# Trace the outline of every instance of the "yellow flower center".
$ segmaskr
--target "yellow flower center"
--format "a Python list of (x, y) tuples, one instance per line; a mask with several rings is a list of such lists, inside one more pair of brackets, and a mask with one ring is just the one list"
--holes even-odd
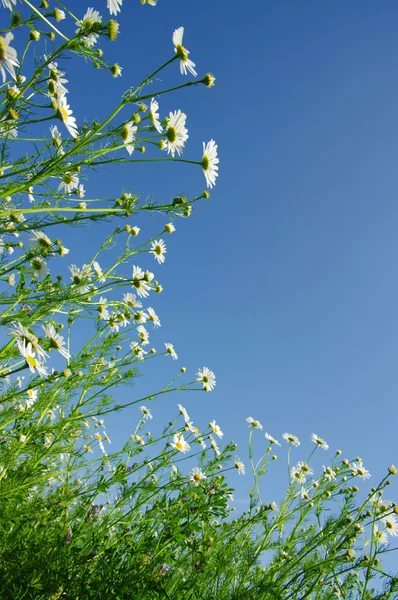
[(34, 356), (30, 355), (29, 354), (26, 358), (27, 363), (31, 366), (33, 367), (37, 367), (39, 363), (38, 362)]
[(177, 45), (176, 48), (176, 54), (181, 60), (185, 62), (188, 58), (188, 54), (185, 48), (181, 45)]
[(0, 36), (0, 61), (3, 61), (5, 58), (5, 46), (2, 42), (2, 38)]
[(62, 119), (64, 122), (68, 120), (68, 115), (67, 111), (63, 106), (60, 110), (61, 115)]
[(207, 155), (204, 155), (201, 162), (201, 165), (204, 171), (207, 171), (209, 168), (210, 164), (209, 157), (208, 159)]
[(194, 474), (193, 478), (194, 478), (195, 481), (200, 481), (201, 479), (201, 478), (200, 474)]
[(154, 249), (156, 254), (156, 255), (160, 256), (162, 254), (162, 250), (160, 246), (161, 245), (156, 245)]
[(172, 143), (175, 142), (177, 135), (176, 129), (173, 127), (171, 126), (167, 128), (166, 133), (166, 137), (168, 141)]
[(179, 441), (177, 441), (176, 444), (176, 448), (181, 451), (183, 450), (183, 444)]

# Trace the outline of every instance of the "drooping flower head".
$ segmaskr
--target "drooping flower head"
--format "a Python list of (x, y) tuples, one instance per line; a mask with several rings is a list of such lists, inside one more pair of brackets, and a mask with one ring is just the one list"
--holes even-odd
[(1, 72), (4, 84), (7, 78), (6, 71), (8, 71), (15, 81), (16, 79), (15, 67), (19, 67), (19, 63), (17, 57), (17, 51), (8, 44), (14, 39), (14, 35), (9, 31), (4, 37), (0, 36), (0, 74)]
[(189, 57), (189, 52), (182, 44), (183, 40), (184, 28), (180, 27), (173, 32), (172, 40), (175, 48), (176, 57), (180, 58), (180, 73), (186, 75), (188, 70), (195, 78), (197, 75), (195, 68), (195, 64)]
[(203, 141), (203, 156), (201, 161), (201, 165), (204, 173), (207, 184), (207, 187), (212, 188), (216, 183), (216, 179), (218, 176), (218, 166), (219, 160), (217, 154), (217, 150), (218, 146), (212, 138), (206, 145)]

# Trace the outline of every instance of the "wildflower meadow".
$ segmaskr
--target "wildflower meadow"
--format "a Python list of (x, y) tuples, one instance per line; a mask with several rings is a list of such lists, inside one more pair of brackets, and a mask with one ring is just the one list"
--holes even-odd
[[(369, 484), (369, 473), (361, 458), (330, 449), (326, 441), (310, 430), (305, 441), (288, 432), (268, 433), (257, 419), (247, 416), (248, 448), (238, 448), (211, 414), (211, 404), (204, 404), (202, 423), (192, 422), (184, 401), (191, 393), (212, 394), (217, 382), (211, 365), (201, 364), (194, 373), (177, 365), (178, 348), (162, 336), (161, 311), (150, 306), (163, 290), (162, 266), (178, 250), (178, 234), (193, 210), (210, 211), (210, 203), (224, 201), (216, 194), (219, 169), (218, 146), (214, 139), (203, 140), (203, 147), (190, 146), (186, 114), (180, 107), (179, 95), (186, 87), (193, 96), (200, 85), (210, 96), (216, 81), (209, 65), (202, 65), (200, 47), (192, 48), (178, 13), (175, 31), (165, 32), (165, 56), (149, 55), (154, 68), (135, 83), (125, 80), (125, 93), (113, 104), (112, 83), (123, 76), (123, 62), (109, 64), (106, 56), (110, 43), (117, 48), (125, 4), (135, 2), (137, 23), (144, 28), (147, 11), (157, 10), (155, 0), (95, 0), (95, 8), (81, 1), (76, 15), (64, 0), (0, 0), (0, 67), (1, 83), (0, 144), (0, 278), (1, 282), (0, 497), (0, 596), (1, 600), (123, 599), (223, 600), (398, 599), (398, 575), (391, 570), (398, 531), (398, 505), (389, 497), (388, 486), (397, 469), (391, 464), (381, 482)], [(156, 163), (182, 163), (203, 173), (203, 188), (181, 193), (177, 178), (174, 198), (143, 197), (138, 189), (122, 189), (114, 176), (112, 198), (96, 196), (110, 169), (145, 168), (146, 177), (156, 177)], [(81, 62), (107, 74), (110, 87), (98, 90), (107, 106), (107, 117), (100, 121), (88, 111), (83, 121), (74, 116), (74, 95), (68, 89)], [(148, 394), (136, 394), (134, 385), (151, 360), (168, 362), (169, 383), (155, 393), (148, 380)], [(136, 421), (127, 440), (111, 439), (106, 419), (123, 420), (127, 409), (135, 411)], [(246, 481), (247, 503), (243, 511), (234, 508), (231, 471)], [(285, 496), (273, 497), (271, 468), (287, 471)], [(72, 231), (84, 237), (91, 259), (81, 263), (70, 242)], [(154, 436), (150, 432), (160, 400), (166, 404), (171, 417)], [(161, 107), (166, 94), (176, 108), (168, 112)], [(170, 73), (180, 76), (179, 85), (166, 84)], [(211, 102), (206, 106), (198, 105), (198, 111), (211, 111)], [(93, 194), (89, 184), (95, 176), (97, 191)]]

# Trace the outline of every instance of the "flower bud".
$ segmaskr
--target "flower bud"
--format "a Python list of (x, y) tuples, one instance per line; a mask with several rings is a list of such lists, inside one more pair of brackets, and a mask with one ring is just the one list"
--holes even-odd
[(36, 41), (36, 42), (40, 40), (40, 32), (36, 30), (30, 30), (29, 39), (32, 41)]
[(202, 81), (209, 89), (215, 85), (215, 79), (216, 79), (211, 73), (207, 73), (204, 77)]
[(115, 41), (119, 32), (119, 23), (112, 19), (108, 22), (107, 27), (107, 33), (108, 37), (111, 41)]

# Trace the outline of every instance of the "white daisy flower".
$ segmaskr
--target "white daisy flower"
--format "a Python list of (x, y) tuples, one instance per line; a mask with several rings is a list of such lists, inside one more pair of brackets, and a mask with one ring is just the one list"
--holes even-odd
[(157, 0), (141, 0), (141, 4), (145, 5), (146, 3), (152, 6), (156, 6), (157, 4)]
[(123, 127), (121, 132), (121, 136), (125, 145), (127, 152), (131, 155), (133, 152), (135, 147), (134, 146), (135, 135), (137, 131), (137, 125), (136, 127), (132, 121), (127, 123)]
[(192, 483), (195, 486), (199, 486), (200, 482), (206, 479), (206, 475), (202, 472), (200, 468), (196, 467), (195, 467), (190, 471), (189, 475), (189, 479)]
[(222, 438), (224, 434), (223, 433), (218, 425), (217, 425), (215, 420), (211, 421), (213, 422), (209, 422), (209, 425), (212, 429), (215, 434), (220, 438)]
[(98, 278), (100, 282), (104, 282), (105, 280), (103, 277), (103, 272), (100, 265), (97, 261), (93, 261), (92, 265), (95, 276)]
[(318, 437), (317, 434), (313, 433), (311, 436), (311, 441), (313, 442), (325, 450), (328, 450), (329, 448), (328, 444), (321, 438)]
[(135, 295), (131, 293), (125, 293), (123, 296), (123, 302), (129, 306), (129, 307), (138, 308), (142, 308), (142, 303), (138, 300), (137, 299)]
[(148, 332), (143, 325), (141, 325), (137, 327), (137, 332), (139, 335), (141, 342), (142, 346), (145, 346), (149, 344), (149, 336)]
[(62, 137), (56, 125), (52, 125), (54, 126), (50, 126), (50, 130), (52, 139), (52, 142), (57, 151), (60, 155), (64, 154), (64, 152), (62, 148)]
[(115, 15), (119, 12), (120, 12), (123, 0), (107, 0), (107, 7), (109, 10), (111, 15), (115, 14)]
[(274, 437), (267, 433), (265, 433), (265, 438), (269, 441), (271, 445), (274, 444), (281, 446), (281, 445)]
[[(85, 194), (85, 191), (84, 184), (79, 184), (77, 188), (74, 191), (75, 194), (81, 198), (84, 198)], [(79, 208), (87, 208), (87, 204), (82, 202), (83, 203), (79, 203)]]
[(24, 326), (18, 322), (12, 323), (13, 328), (8, 335), (18, 338), (21, 342), (25, 343), (30, 343), (33, 349), (38, 355), (44, 359), (47, 355), (43, 348), (39, 345), (37, 337), (33, 334)]
[(149, 292), (151, 288), (148, 281), (149, 278), (143, 270), (139, 267), (133, 265), (132, 283), (139, 297), (144, 297), (144, 298), (149, 296)]
[(37, 400), (38, 395), (38, 391), (34, 389), (31, 389), (27, 390), (28, 399), (25, 401), (26, 405), (27, 409), (28, 408), (32, 407)]
[(178, 359), (178, 356), (174, 349), (174, 348), (173, 344), (169, 343), (165, 343), (166, 351), (166, 353), (171, 355), (174, 361)]
[(166, 137), (165, 148), (170, 155), (170, 152), (174, 158), (176, 151), (178, 155), (180, 155), (188, 138), (188, 131), (185, 126), (187, 116), (179, 109), (178, 111), (170, 112), (168, 117), (165, 135)]
[(140, 406), (139, 409), (142, 412), (144, 420), (145, 419), (152, 419), (153, 417), (150, 410), (146, 407), (144, 406)]
[(216, 378), (214, 372), (209, 370), (206, 366), (202, 370), (200, 368), (196, 374), (197, 378), (196, 381), (203, 383), (203, 388), (207, 391), (211, 391), (215, 388), (216, 384)]
[(201, 162), (202, 169), (203, 169), (207, 185), (207, 187), (212, 188), (216, 183), (216, 177), (218, 177), (218, 166), (219, 160), (217, 154), (217, 150), (218, 146), (212, 138), (206, 145), (203, 141), (203, 156)]
[(47, 374), (47, 369), (36, 359), (35, 352), (30, 342), (26, 343), (19, 339), (17, 341), (18, 350), (25, 360), (31, 372), (35, 373), (36, 370), (41, 377), (48, 375)]
[(0, 136), (9, 139), (14, 139), (18, 137), (18, 129), (15, 123), (15, 121), (7, 120), (3, 118), (0, 122)]
[(241, 474), (245, 475), (245, 467), (242, 461), (236, 456), (235, 459), (235, 467), (238, 471), (240, 475)]
[(165, 242), (161, 239), (157, 241), (156, 240), (151, 243), (151, 249), (149, 252), (153, 254), (155, 259), (157, 260), (159, 264), (161, 264), (165, 262), (165, 253), (167, 252)]
[(153, 98), (152, 99), (150, 104), (149, 115), (150, 119), (151, 119), (153, 125), (158, 132), (161, 133), (163, 132), (163, 128), (159, 120), (159, 105), (157, 101)]
[(204, 438), (198, 437), (197, 440), (198, 441), (202, 448), (202, 449), (206, 449), (207, 448), (206, 444), (203, 439)]
[(390, 514), (380, 519), (383, 521), (386, 530), (389, 535), (394, 536), (394, 537), (398, 535), (398, 522), (397, 518), (394, 514)]
[(373, 531), (373, 532), (375, 539), (379, 544), (386, 545), (388, 544), (388, 538), (386, 530), (381, 530), (378, 525), (375, 525)]
[(253, 428), (257, 428), (261, 430), (263, 429), (263, 427), (261, 423), (257, 420), (253, 419), (250, 415), (246, 420)]
[(32, 246), (37, 249), (41, 249), (48, 250), (51, 246), (52, 243), (50, 239), (47, 235), (40, 231), (31, 230), (32, 236), (28, 239), (32, 242)]
[(71, 136), (75, 138), (78, 136), (78, 131), (75, 117), (73, 117), (73, 112), (67, 102), (67, 99), (65, 95), (61, 95), (56, 101), (57, 109), (57, 115), (59, 119), (63, 122)]
[(138, 360), (144, 360), (144, 356), (148, 353), (147, 352), (143, 350), (139, 343), (134, 341), (130, 345), (131, 350), (133, 351)]
[(87, 12), (83, 17), (81, 21), (75, 21), (78, 28), (75, 33), (78, 34), (82, 34), (81, 39), (85, 46), (89, 47), (89, 48), (95, 45), (98, 39), (99, 35), (93, 31), (92, 31), (96, 24), (100, 24), (102, 21), (102, 17), (98, 11), (92, 8), (88, 8)]
[(176, 405), (178, 406), (180, 414), (184, 417), (185, 422), (188, 423), (190, 420), (190, 418), (185, 408), (180, 404)]
[(327, 467), (323, 466), (324, 477), (330, 481), (336, 478), (336, 473), (331, 467)]
[(213, 437), (209, 435), (210, 443), (210, 444), (212, 448), (218, 457), (221, 454), (220, 449)]
[(145, 312), (141, 311), (135, 311), (133, 315), (134, 322), (140, 324), (144, 324), (146, 323), (148, 319), (148, 316)]
[(1, 72), (4, 84), (7, 78), (6, 71), (8, 71), (15, 81), (17, 77), (15, 71), (15, 67), (19, 67), (19, 63), (17, 57), (17, 51), (8, 44), (14, 39), (14, 35), (9, 31), (4, 37), (0, 36), (0, 74)]
[(288, 433), (284, 433), (282, 436), (287, 442), (295, 446), (299, 446), (300, 445), (300, 441), (299, 440), (295, 435)]
[(171, 223), (169, 223), (165, 225), (165, 231), (170, 234), (176, 231), (175, 226)]
[(107, 308), (106, 308), (108, 303), (107, 299), (101, 296), (98, 303), (98, 308), (99, 316), (100, 320), (103, 320), (108, 321), (110, 317), (110, 314)]
[(49, 273), (49, 271), (46, 264), (44, 260), (39, 257), (34, 257), (30, 262), (31, 266), (33, 270), (33, 273), (43, 278), (47, 276)]
[(371, 475), (369, 471), (364, 467), (362, 461), (358, 461), (351, 466), (351, 473), (353, 476), (357, 476), (363, 479), (367, 479), (371, 477)]
[(189, 57), (189, 52), (182, 44), (184, 31), (184, 27), (180, 27), (173, 32), (172, 41), (174, 45), (177, 57), (181, 59), (180, 66), (180, 73), (186, 75), (188, 70), (195, 78), (197, 75), (195, 68), (195, 64)]
[(50, 81), (54, 83), (51, 84), (54, 86), (54, 91), (57, 95), (62, 96), (68, 93), (68, 91), (64, 84), (69, 82), (65, 77), (65, 72), (59, 69), (58, 68), (58, 64), (52, 61), (48, 66), (50, 73)]
[(46, 336), (50, 339), (50, 343), (51, 347), (57, 350), (64, 358), (68, 359), (70, 358), (70, 354), (66, 348), (66, 345), (63, 336), (60, 336), (56, 331), (54, 325), (50, 324), (46, 324), (48, 325), (42, 326)]
[(307, 477), (313, 474), (313, 470), (306, 462), (300, 461), (296, 466), (291, 469), (291, 476), (292, 480), (301, 483), (305, 483)]
[(58, 192), (62, 191), (65, 193), (70, 193), (79, 186), (79, 180), (78, 176), (74, 173), (69, 172), (65, 172), (62, 177), (62, 179), (57, 189)]
[(153, 308), (149, 307), (148, 306), (147, 311), (149, 316), (149, 320), (152, 321), (154, 328), (160, 327), (161, 325), (160, 320)]
[(173, 437), (173, 442), (169, 444), (172, 447), (183, 453), (185, 453), (189, 451), (190, 450), (190, 446), (186, 441), (181, 433), (175, 433)]

